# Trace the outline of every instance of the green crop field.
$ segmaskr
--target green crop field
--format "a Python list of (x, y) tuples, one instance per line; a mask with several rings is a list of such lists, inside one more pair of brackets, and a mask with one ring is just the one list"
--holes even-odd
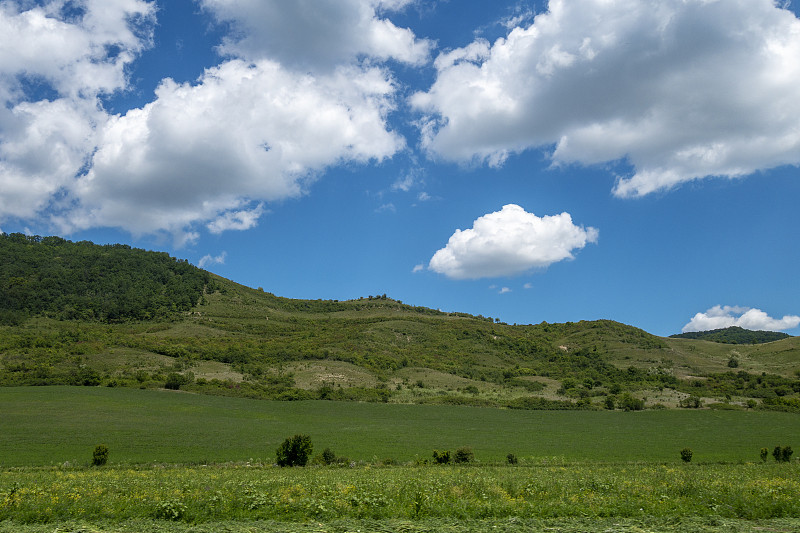
[[(797, 531), (800, 526), (800, 465), (760, 461), (759, 449), (800, 442), (800, 420), (796, 414), (758, 411), (669, 410), (636, 412), (532, 411), (432, 405), (409, 405), (319, 401), (277, 402), (188, 394), (183, 392), (88, 387), (0, 387), (0, 532), (47, 533), (164, 532), (353, 532), (357, 531), (454, 532), (500, 531), (515, 532)], [(327, 446), (349, 459), (344, 466), (273, 467), (277, 444), (294, 433), (309, 433), (318, 453)], [(472, 446), (476, 461), (467, 465), (424, 465), (435, 449), (451, 449)], [(108, 466), (89, 467), (94, 446), (102, 441), (111, 450)], [(681, 462), (679, 450), (690, 446), (695, 454), (691, 464)], [(506, 464), (508, 452), (520, 457), (517, 465)]]
[(696, 462), (737, 462), (758, 460), (759, 448), (800, 443), (800, 418), (797, 414), (759, 411), (667, 410), (634, 412), (532, 411), (432, 405), (405, 405), (322, 401), (282, 402), (206, 396), (170, 391), (74, 387), (0, 387), (0, 467), (88, 464), (94, 445), (103, 442), (111, 449), (110, 462), (128, 464), (161, 462), (186, 463), (242, 461), (273, 462), (275, 449), (285, 437), (298, 433), (310, 434), (319, 452), (326, 446), (358, 462), (389, 458), (402, 462), (429, 458), (433, 450), (471, 446), (479, 462), (503, 461), (509, 452), (528, 462), (540, 463), (554, 460), (572, 462), (680, 461), (679, 449), (692, 447)]

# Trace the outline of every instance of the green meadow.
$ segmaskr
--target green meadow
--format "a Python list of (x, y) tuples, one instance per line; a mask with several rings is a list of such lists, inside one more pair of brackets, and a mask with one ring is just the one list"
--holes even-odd
[[(455, 532), (499, 531), (516, 532), (797, 531), (800, 526), (800, 463), (761, 462), (759, 449), (800, 442), (800, 425), (797, 414), (761, 411), (668, 410), (631, 412), (505, 410), (457, 406), (384, 404), (322, 401), (278, 402), (198, 395), (181, 392), (89, 387), (0, 387), (0, 533), (212, 532), (353, 532), (358, 531)], [(275, 467), (275, 450), (283, 439), (298, 432), (310, 434), (317, 454), (327, 447), (349, 460), (342, 466)], [(429, 462), (433, 450), (451, 450), (470, 445), (476, 461), (466, 465), (434, 465)], [(89, 467), (94, 446), (101, 442), (111, 449), (107, 466)], [(695, 452), (691, 463), (682, 463), (679, 451), (688, 446)], [(520, 458), (517, 465), (506, 464), (509, 452)]]
[(271, 464), (281, 440), (296, 433), (310, 434), (318, 452), (327, 447), (354, 461), (373, 462), (388, 459), (401, 463), (430, 458), (432, 451), (471, 446), (479, 463), (502, 463), (511, 452), (527, 463), (680, 462), (679, 450), (687, 446), (694, 451), (694, 462), (747, 462), (759, 460), (759, 449), (800, 442), (800, 419), (796, 414), (762, 411), (670, 410), (630, 412), (616, 411), (534, 411), (434, 405), (408, 405), (321, 401), (282, 402), (207, 396), (171, 391), (75, 387), (0, 387), (0, 467), (88, 465), (94, 446), (102, 442), (110, 448), (110, 464), (257, 462)]

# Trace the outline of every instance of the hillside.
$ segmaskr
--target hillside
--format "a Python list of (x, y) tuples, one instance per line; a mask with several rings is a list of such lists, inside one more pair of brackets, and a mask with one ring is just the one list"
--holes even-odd
[[(2, 285), (4, 307), (14, 313), (15, 323), (0, 327), (0, 385), (73, 385), (179, 389), (196, 393), (291, 400), (312, 398), (387, 402), (457, 404), (540, 409), (642, 408), (698, 405), (693, 399), (729, 409), (744, 405), (789, 410), (800, 407), (800, 343), (796, 337), (759, 345), (725, 345), (701, 340), (660, 338), (633, 327), (607, 320), (561, 324), (509, 325), (462, 313), (446, 313), (403, 303), (383, 295), (347, 301), (293, 300), (245, 287), (161, 254), (117, 246), (102, 246), (44, 238), (26, 238), (27, 257), (52, 262), (77, 246), (84, 261), (64, 261), (44, 277), (41, 263), (0, 256), (0, 271), (15, 271), (13, 278), (38, 287), (68, 286), (61, 276), (74, 279), (83, 274), (83, 287), (102, 286), (103, 301), (123, 301), (133, 285), (106, 283), (102, 279), (113, 274), (118, 280), (139, 279), (161, 298), (140, 299), (156, 307), (140, 306), (140, 315), (120, 316), (98, 313), (71, 316), (60, 312), (60, 303), (83, 293), (49, 291), (49, 305), (25, 307), (9, 283)], [(171, 292), (185, 305), (162, 305), (177, 275), (197, 280)], [(164, 264), (166, 273), (155, 280), (153, 270), (143, 271), (141, 265)], [(116, 261), (102, 261), (103, 254), (114, 254)]]
[(725, 328), (699, 332), (690, 332), (672, 335), (669, 337), (674, 338), (695, 339), (730, 344), (758, 344), (772, 342), (790, 337), (790, 335), (781, 332), (765, 331), (754, 331), (735, 326)]

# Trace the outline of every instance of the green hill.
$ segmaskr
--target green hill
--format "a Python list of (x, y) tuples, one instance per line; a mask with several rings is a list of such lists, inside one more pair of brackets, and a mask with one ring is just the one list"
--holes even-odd
[(669, 337), (673, 338), (696, 339), (728, 344), (758, 344), (772, 342), (790, 337), (790, 335), (781, 332), (749, 330), (736, 326), (725, 328), (699, 332), (690, 332), (672, 335)]
[(579, 409), (676, 407), (694, 397), (720, 408), (756, 407), (789, 410), (800, 409), (800, 343), (798, 337), (757, 345), (725, 345), (702, 340), (661, 338), (634, 327), (607, 320), (559, 324), (510, 325), (462, 313), (447, 313), (403, 303), (383, 295), (343, 301), (289, 299), (239, 285), (162, 254), (117, 245), (101, 246), (86, 242), (74, 243), (60, 239), (2, 235), (0, 261), (0, 308), (8, 320), (0, 328), (0, 385), (72, 385), (178, 389), (197, 393), (270, 399), (328, 399), (408, 403), (460, 404), (533, 409)]

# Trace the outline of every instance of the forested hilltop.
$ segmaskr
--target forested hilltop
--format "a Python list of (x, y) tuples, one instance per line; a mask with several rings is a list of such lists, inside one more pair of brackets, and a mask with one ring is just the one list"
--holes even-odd
[(136, 249), (124, 244), (97, 245), (87, 241), (74, 242), (53, 236), (44, 237), (2, 233), (0, 237), (0, 323), (17, 324), (29, 316), (45, 316), (63, 320), (82, 320), (110, 322), (164, 318), (181, 311), (187, 311), (197, 304), (207, 288), (213, 289), (210, 274), (184, 261), (173, 258), (167, 254)]
[(669, 337), (673, 338), (696, 339), (728, 344), (759, 344), (772, 342), (790, 337), (790, 335), (781, 332), (765, 331), (755, 331), (749, 330), (736, 326), (726, 328), (697, 332), (690, 332), (672, 335)]
[(721, 344), (691, 339), (660, 338), (637, 328), (608, 320), (555, 324), (511, 325), (492, 318), (410, 305), (382, 294), (341, 301), (290, 299), (237, 284), (162, 253), (133, 249), (124, 245), (97, 245), (87, 242), (73, 243), (57, 237), (29, 237), (17, 234), (0, 236), (0, 309), (5, 321), (0, 326), (0, 385), (69, 385), (179, 389), (195, 393), (283, 400), (313, 399), (448, 404), (529, 409), (606, 409), (697, 408), (800, 410), (800, 338), (793, 337), (765, 344)]

